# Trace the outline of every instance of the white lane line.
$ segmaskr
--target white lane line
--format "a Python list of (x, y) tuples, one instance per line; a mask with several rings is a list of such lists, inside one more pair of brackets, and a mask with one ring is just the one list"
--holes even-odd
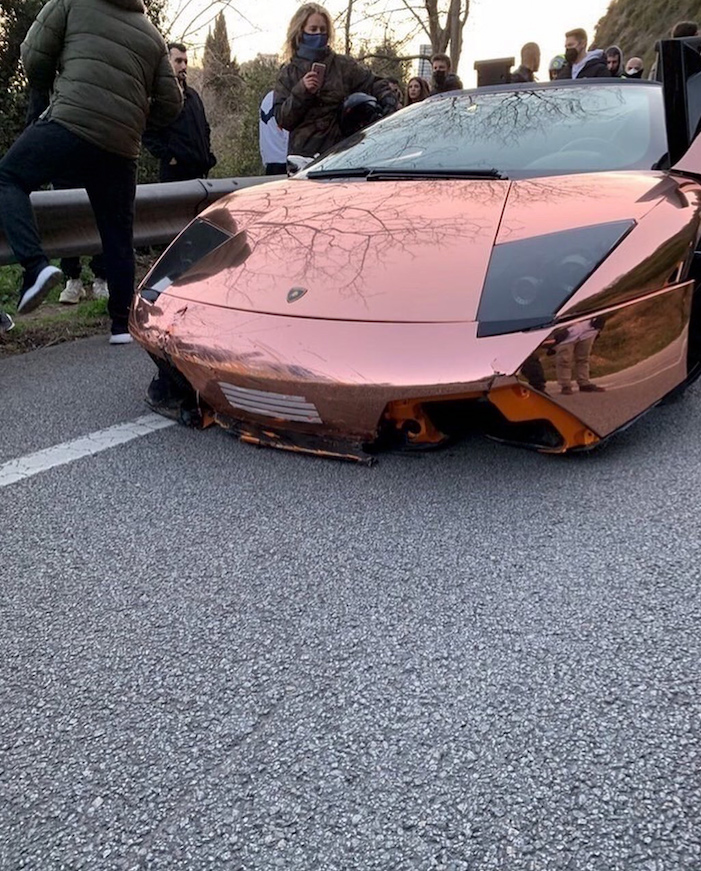
[(175, 425), (175, 421), (150, 413), (127, 423), (118, 424), (77, 439), (73, 440), (5, 462), (0, 467), (0, 488), (28, 478), (47, 470), (109, 449), (168, 427)]

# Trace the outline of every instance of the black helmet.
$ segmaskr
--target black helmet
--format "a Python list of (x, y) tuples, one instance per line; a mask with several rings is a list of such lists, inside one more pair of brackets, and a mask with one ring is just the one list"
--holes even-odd
[(364, 93), (354, 93), (345, 99), (341, 107), (339, 121), (340, 130), (344, 137), (352, 135), (382, 117), (382, 111), (375, 97)]

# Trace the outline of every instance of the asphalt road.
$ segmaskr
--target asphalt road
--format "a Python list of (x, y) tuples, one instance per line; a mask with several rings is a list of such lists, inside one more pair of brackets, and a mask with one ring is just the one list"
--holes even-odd
[[(584, 459), (548, 458), (476, 439), (435, 455), (385, 457), (373, 469), (246, 447), (217, 429), (197, 433), (175, 426), (0, 488), (0, 869), (378, 869), (494, 871), (696, 871), (701, 868), (699, 504), (701, 481), (701, 390), (693, 389), (680, 403), (655, 410), (598, 454)], [(101, 337), (1, 361), (1, 416), (0, 463), (140, 417), (152, 364), (137, 347), (110, 348)]]

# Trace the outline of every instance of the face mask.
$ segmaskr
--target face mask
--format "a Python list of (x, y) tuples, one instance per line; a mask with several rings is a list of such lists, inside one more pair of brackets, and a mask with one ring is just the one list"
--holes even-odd
[(311, 48), (320, 49), (326, 47), (328, 40), (328, 34), (320, 33), (308, 34), (310, 33), (302, 32), (302, 44)]
[(569, 64), (574, 64), (577, 60), (579, 56), (579, 51), (575, 48), (567, 48), (565, 51), (565, 58)]
[(446, 75), (446, 71), (442, 70), (437, 70), (433, 72), (433, 76), (434, 82), (438, 85), (442, 85), (445, 83)]
[(633, 69), (629, 71), (626, 69), (626, 78), (634, 78), (638, 79), (642, 77), (642, 70), (637, 70)]

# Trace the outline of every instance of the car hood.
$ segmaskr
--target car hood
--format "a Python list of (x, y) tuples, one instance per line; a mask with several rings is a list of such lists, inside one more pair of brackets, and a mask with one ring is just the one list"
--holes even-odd
[(193, 267), (167, 289), (169, 295), (237, 310), (320, 319), (425, 323), (475, 321), (493, 245), (607, 220), (640, 219), (665, 193), (654, 193), (666, 178), (656, 173), (611, 173), (508, 182), (493, 180), (310, 181), (288, 180), (240, 191), (208, 208), (200, 217), (230, 232), (232, 239)]

